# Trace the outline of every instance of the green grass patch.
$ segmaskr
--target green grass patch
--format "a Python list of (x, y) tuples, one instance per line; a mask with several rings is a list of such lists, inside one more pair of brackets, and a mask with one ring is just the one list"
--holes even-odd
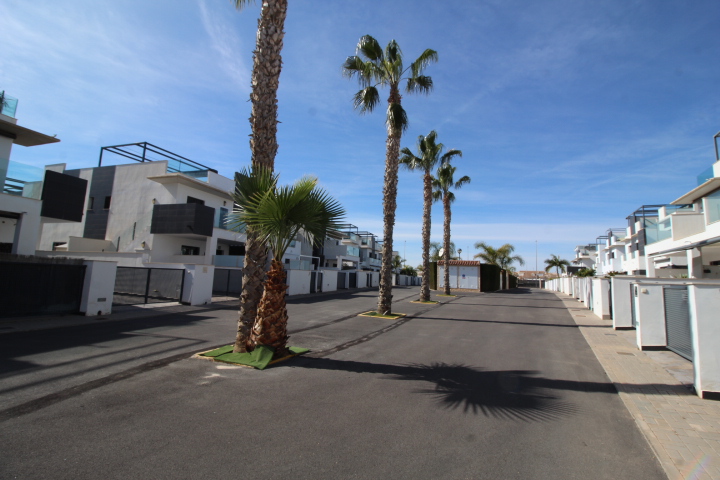
[(398, 319), (403, 317), (407, 315), (406, 314), (400, 313), (392, 313), (392, 312), (388, 315), (383, 315), (379, 314), (375, 311), (370, 311), (362, 313), (359, 316), (378, 318), (389, 319)]
[(456, 295), (448, 295), (442, 294), (438, 294), (435, 296), (442, 297), (456, 297)]
[(269, 365), (310, 351), (309, 349), (298, 347), (288, 347), (292, 355), (273, 360), (274, 349), (266, 346), (258, 346), (252, 352), (240, 353), (232, 353), (233, 345), (227, 345), (211, 351), (199, 354), (199, 356), (207, 357), (211, 358), (215, 361), (246, 366), (262, 370)]
[(437, 301), (433, 301), (431, 300), (429, 301), (410, 301), (410, 303), (423, 304), (436, 304), (441, 303)]

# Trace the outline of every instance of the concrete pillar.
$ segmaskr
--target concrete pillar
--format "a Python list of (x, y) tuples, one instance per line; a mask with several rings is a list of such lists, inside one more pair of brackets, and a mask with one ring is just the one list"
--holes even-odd
[(117, 262), (107, 261), (85, 261), (86, 270), (80, 307), (79, 311), (87, 316), (106, 315), (110, 314), (112, 310), (113, 295), (117, 269)]
[(203, 305), (212, 303), (212, 291), (214, 276), (214, 266), (210, 265), (186, 264), (184, 272), (184, 281), (182, 298), (182, 302), (192, 305)]
[(646, 277), (649, 278), (654, 278), (656, 277), (656, 273), (655, 264), (653, 258), (649, 257), (646, 257)]
[(720, 325), (717, 314), (720, 309), (720, 285), (690, 285), (688, 289), (688, 297), (690, 308), (690, 317), (693, 352), (694, 386), (697, 393), (701, 398), (707, 398), (720, 399)]
[(699, 248), (688, 249), (687, 252), (688, 274), (688, 278), (703, 278), (703, 273), (702, 254)]
[(612, 317), (614, 329), (627, 329), (634, 328), (632, 321), (633, 294), (631, 284), (637, 280), (633, 277), (619, 276), (615, 276), (611, 278)]

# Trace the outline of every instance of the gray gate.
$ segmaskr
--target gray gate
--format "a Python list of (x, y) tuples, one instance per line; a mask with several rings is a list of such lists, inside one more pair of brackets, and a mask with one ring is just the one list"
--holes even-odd
[(337, 279), (337, 288), (338, 290), (342, 289), (346, 289), (346, 272), (338, 272)]
[(214, 272), (213, 287), (212, 295), (217, 296), (240, 297), (242, 286), (242, 281), (243, 274), (241, 269), (225, 269), (215, 268)]
[(665, 310), (665, 319), (667, 338), (667, 348), (689, 360), (693, 361), (692, 336), (691, 338), (689, 311), (688, 292), (686, 286), (664, 286), (663, 291)]
[(75, 313), (79, 312), (86, 268), (82, 263), (61, 264), (59, 260), (54, 262), (49, 261), (36, 263), (16, 262), (0, 263), (0, 317), (7, 317), (29, 315)]
[(317, 272), (313, 271), (311, 271), (310, 278), (310, 293), (316, 293), (317, 289)]
[(114, 289), (113, 300), (113, 305), (128, 305), (171, 302), (181, 302), (184, 283), (184, 269), (145, 268), (139, 267), (118, 267)]
[(350, 272), (349, 275), (349, 288), (357, 288), (357, 273), (355, 272)]
[(637, 328), (636, 300), (636, 298), (638, 295), (638, 288), (637, 284), (630, 284), (631, 296), (631, 316), (632, 324), (633, 328)]

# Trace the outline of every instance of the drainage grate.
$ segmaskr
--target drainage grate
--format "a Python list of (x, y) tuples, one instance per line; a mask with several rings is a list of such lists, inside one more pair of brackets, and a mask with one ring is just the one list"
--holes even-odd
[(635, 354), (627, 352), (617, 352), (618, 354), (623, 355), (631, 356), (635, 356)]

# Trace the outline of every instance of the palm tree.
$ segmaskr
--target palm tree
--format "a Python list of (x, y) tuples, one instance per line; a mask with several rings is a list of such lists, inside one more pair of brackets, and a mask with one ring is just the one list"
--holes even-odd
[(567, 260), (561, 259), (558, 255), (551, 254), (551, 258), (545, 260), (544, 262), (547, 266), (545, 269), (546, 272), (549, 272), (552, 267), (556, 268), (556, 273), (559, 278), (559, 271), (565, 271), (567, 266), (571, 265)]
[[(430, 242), (430, 261), (436, 262), (440, 260), (444, 255), (444, 251), (442, 255), (440, 250), (445, 250), (443, 246), (440, 242)], [(456, 248), (454, 242), (449, 242), (449, 251), (450, 259), (456, 258)]]
[(450, 295), (449, 278), (450, 243), (451, 205), (455, 200), (455, 196), (451, 189), (458, 189), (471, 181), (470, 177), (464, 176), (457, 181), (454, 181), (454, 174), (457, 168), (446, 162), (437, 169), (437, 177), (432, 179), (434, 201), (442, 201), (444, 213), (444, 262), (445, 266), (444, 271), (444, 295)]
[(257, 309), (257, 318), (250, 339), (251, 346), (264, 345), (273, 348), (277, 357), (287, 355), (287, 325), (288, 317), (285, 298), (287, 288), (285, 271), (282, 262), (282, 258), (293, 240), (300, 234), (315, 244), (319, 244), (329, 235), (337, 235), (339, 223), (345, 212), (338, 202), (317, 186), (318, 180), (313, 177), (303, 177), (290, 186), (277, 187), (278, 176), (267, 169), (261, 167), (250, 171), (244, 169), (236, 175), (237, 188), (233, 199), (237, 206), (231, 217), (230, 224), (235, 227), (246, 227), (255, 231), (259, 240), (272, 251), (271, 266), (264, 284), (263, 293)]
[[(287, 0), (263, 0), (258, 25), (251, 80), (251, 113), (250, 118), (251, 130), (250, 141), (252, 165), (256, 167), (262, 166), (272, 171), (278, 147), (277, 140), (277, 93), (282, 65), (281, 51), (283, 46), (284, 27), (287, 11)], [(246, 352), (250, 335), (257, 315), (257, 306), (263, 292), (263, 280), (267, 258), (266, 248), (259, 240), (251, 228), (246, 231), (246, 251), (243, 268), (243, 279), (238, 324), (238, 329), (233, 352)], [(252, 0), (232, 0), (239, 11), (255, 1)]]
[[(422, 251), (423, 269), (427, 269), (429, 265), (429, 258), (431, 223), (432, 189), (432, 170), (440, 163), (449, 163), (454, 156), (462, 156), (462, 151), (453, 149), (441, 156), (444, 147), (443, 143), (436, 143), (437, 133), (433, 130), (426, 136), (419, 135), (417, 145), (418, 156), (414, 155), (408, 148), (403, 148), (401, 152), (400, 164), (412, 171), (419, 170), (423, 173), (423, 215), (422, 238)], [(429, 277), (423, 275), (421, 286), (419, 301), (430, 301)]]
[(400, 255), (394, 255), (392, 259), (392, 268), (393, 272), (397, 272), (401, 269), (403, 265), (404, 259), (402, 259)]
[(496, 265), (503, 270), (511, 272), (515, 269), (510, 265), (516, 261), (519, 265), (524, 265), (524, 260), (520, 255), (511, 255), (515, 250), (514, 246), (508, 243), (496, 249), (484, 242), (476, 242), (474, 248), (484, 250), (473, 257), (476, 258), (480, 258), (488, 263)]
[(379, 43), (372, 36), (366, 35), (361, 37), (356, 49), (356, 55), (348, 57), (343, 65), (343, 72), (346, 77), (357, 78), (362, 88), (354, 96), (354, 106), (362, 114), (372, 112), (380, 102), (378, 86), (388, 86), (390, 90), (386, 115), (387, 137), (383, 197), (384, 237), (377, 312), (382, 315), (391, 313), (392, 293), (392, 271), (393, 231), (395, 219), (400, 142), (402, 134), (407, 128), (408, 124), (407, 114), (401, 105), (400, 82), (405, 81), (405, 90), (409, 93), (429, 93), (433, 86), (431, 77), (422, 74), (425, 68), (432, 62), (436, 62), (438, 58), (437, 52), (428, 48), (408, 67), (404, 69), (402, 52), (395, 40), (391, 40), (383, 51)]

